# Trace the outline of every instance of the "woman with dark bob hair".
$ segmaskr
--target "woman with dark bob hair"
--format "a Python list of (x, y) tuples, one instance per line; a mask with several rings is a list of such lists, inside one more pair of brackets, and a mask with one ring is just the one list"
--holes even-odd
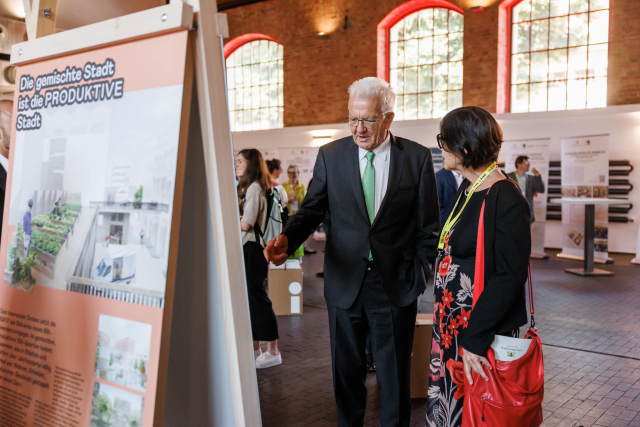
[[(491, 114), (479, 107), (462, 107), (449, 112), (442, 120), (438, 140), (444, 159), (443, 167), (461, 174), (464, 178), (456, 196), (456, 201), (441, 231), (434, 283), (435, 305), (428, 405), (426, 425), (430, 427), (459, 427), (462, 420), (463, 398), (446, 367), (448, 360), (462, 361), (468, 382), (473, 385), (472, 370), (488, 381), (482, 365), (491, 368), (485, 356), (496, 334), (518, 337), (519, 327), (527, 323), (525, 292), (531, 245), (529, 205), (519, 190), (495, 164), (504, 137), (500, 128)], [(485, 286), (472, 311), (478, 227), (482, 205), (485, 200), (484, 220)]]

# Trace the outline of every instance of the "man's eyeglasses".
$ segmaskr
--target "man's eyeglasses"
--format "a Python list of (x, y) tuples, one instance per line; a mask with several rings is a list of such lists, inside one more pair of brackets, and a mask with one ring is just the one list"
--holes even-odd
[(361, 119), (349, 117), (348, 114), (345, 118), (350, 126), (353, 127), (358, 127), (360, 121), (363, 125), (366, 129), (371, 129), (375, 127), (377, 121), (381, 120), (387, 114), (383, 114), (379, 119)]

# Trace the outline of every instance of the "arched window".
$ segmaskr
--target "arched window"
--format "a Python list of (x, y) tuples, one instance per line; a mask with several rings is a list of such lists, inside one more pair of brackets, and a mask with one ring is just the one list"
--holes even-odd
[(283, 47), (270, 37), (259, 34), (248, 34), (232, 40), (226, 44), (224, 49), (226, 61), (229, 110), (232, 131), (241, 131), (283, 128)]
[[(425, 119), (444, 116), (447, 112), (462, 105), (463, 67), (463, 33), (464, 21), (461, 9), (443, 0), (412, 0), (393, 10), (378, 27), (378, 46), (389, 46), (386, 52), (379, 52), (379, 76), (387, 79), (396, 91), (397, 97), (395, 112), (397, 120)], [(384, 70), (380, 70), (381, 60), (386, 62)], [(384, 45), (385, 30), (389, 36)]]
[(513, 4), (511, 9), (510, 92), (510, 112), (543, 111), (605, 107), (607, 99), (607, 81), (609, 18), (609, 0), (522, 0)]

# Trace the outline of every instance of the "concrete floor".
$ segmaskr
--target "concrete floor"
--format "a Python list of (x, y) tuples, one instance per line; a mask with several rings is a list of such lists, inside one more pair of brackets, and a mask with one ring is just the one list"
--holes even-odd
[[(640, 426), (640, 294), (640, 266), (630, 265), (630, 255), (614, 255), (617, 264), (599, 267), (615, 271), (615, 276), (608, 278), (582, 278), (565, 273), (563, 268), (580, 266), (580, 262), (556, 259), (557, 251), (549, 251), (550, 260), (532, 260), (537, 327), (544, 344), (545, 366), (545, 400), (543, 404), (545, 427), (560, 426)], [(337, 426), (335, 401), (333, 394), (327, 313), (323, 293), (323, 280), (314, 275), (323, 268), (322, 241), (312, 244), (319, 254), (304, 257), (304, 316), (278, 317), (283, 362), (281, 366), (258, 371), (263, 426)], [(368, 395), (365, 426), (379, 426), (378, 409), (379, 402), (375, 374), (369, 373), (367, 380)], [(412, 399), (412, 426), (423, 426), (427, 399)], [(430, 287), (421, 301), (421, 311), (429, 312), (434, 308)]]

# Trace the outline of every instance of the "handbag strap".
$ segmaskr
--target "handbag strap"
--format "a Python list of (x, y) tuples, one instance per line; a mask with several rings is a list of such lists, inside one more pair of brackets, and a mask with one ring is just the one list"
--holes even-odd
[[(517, 186), (511, 179), (503, 179), (493, 183), (489, 188), (482, 205), (479, 220), (477, 237), (476, 256), (474, 278), (474, 287), (472, 309), (474, 308), (480, 296), (484, 289), (485, 281), (485, 277), (484, 273), (485, 269), (485, 257), (484, 234), (484, 213), (486, 201), (491, 188), (496, 182), (507, 181)], [(531, 316), (531, 329), (536, 330), (534, 318), (534, 306), (532, 284), (531, 266), (529, 261), (528, 270), (529, 303)]]

